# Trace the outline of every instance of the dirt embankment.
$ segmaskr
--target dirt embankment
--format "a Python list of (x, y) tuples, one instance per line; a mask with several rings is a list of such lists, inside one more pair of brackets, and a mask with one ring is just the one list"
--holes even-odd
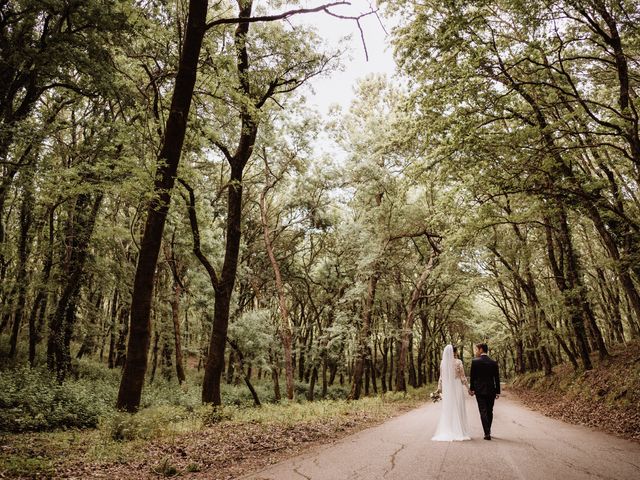
[(544, 377), (541, 372), (524, 375), (516, 378), (510, 385), (510, 389), (528, 406), (549, 416), (573, 423), (591, 427), (640, 442), (640, 342), (635, 342), (611, 350), (611, 357), (601, 362), (594, 358), (594, 369), (589, 371), (574, 371), (571, 365), (562, 365), (555, 367), (552, 376)]

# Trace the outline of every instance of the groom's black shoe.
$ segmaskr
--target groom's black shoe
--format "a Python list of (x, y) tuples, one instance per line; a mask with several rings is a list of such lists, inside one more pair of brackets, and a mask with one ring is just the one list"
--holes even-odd
[(491, 436), (489, 435), (485, 435), (484, 438), (484, 440), (491, 440)]

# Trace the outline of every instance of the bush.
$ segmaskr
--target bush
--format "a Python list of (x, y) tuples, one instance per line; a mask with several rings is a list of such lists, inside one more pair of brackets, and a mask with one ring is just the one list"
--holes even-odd
[(100, 417), (107, 409), (113, 394), (108, 384), (96, 381), (69, 381), (59, 385), (51, 376), (49, 372), (24, 366), (10, 371), (0, 371), (0, 409), (3, 413), (0, 417), (0, 431), (19, 432), (49, 430), (59, 428), (84, 428), (97, 426)]
[[(222, 401), (224, 405), (232, 405), (240, 407), (249, 407), (254, 405), (254, 401), (252, 396), (246, 385), (243, 383), (238, 385), (230, 385), (224, 384), (222, 387)], [(267, 382), (257, 382), (253, 384), (261, 403), (275, 403), (275, 398), (272, 384)]]
[(325, 398), (329, 400), (343, 400), (347, 398), (350, 392), (350, 386), (344, 385), (335, 384), (327, 388), (327, 394)]

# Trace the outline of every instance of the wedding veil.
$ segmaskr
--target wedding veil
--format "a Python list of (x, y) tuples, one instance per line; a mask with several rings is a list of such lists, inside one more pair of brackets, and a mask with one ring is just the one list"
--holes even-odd
[(441, 361), (440, 372), (442, 380), (442, 386), (443, 400), (447, 400), (447, 397), (451, 397), (455, 387), (457, 386), (455, 376), (454, 354), (452, 345), (449, 344), (445, 347)]
[(439, 441), (468, 440), (469, 436), (464, 399), (464, 395), (461, 382), (455, 378), (455, 360), (452, 344), (445, 347), (442, 358), (440, 372), (442, 383), (442, 404), (440, 417), (433, 440)]

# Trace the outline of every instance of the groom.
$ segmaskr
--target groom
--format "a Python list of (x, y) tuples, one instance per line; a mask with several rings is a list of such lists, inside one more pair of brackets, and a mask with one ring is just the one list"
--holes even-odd
[(469, 394), (476, 397), (479, 410), (484, 431), (484, 440), (491, 440), (491, 428), (493, 417), (493, 413), (494, 401), (499, 398), (500, 390), (500, 385), (499, 370), (497, 362), (488, 357), (488, 346), (484, 343), (475, 344), (475, 353), (476, 357), (472, 361), (470, 375), (470, 385)]

